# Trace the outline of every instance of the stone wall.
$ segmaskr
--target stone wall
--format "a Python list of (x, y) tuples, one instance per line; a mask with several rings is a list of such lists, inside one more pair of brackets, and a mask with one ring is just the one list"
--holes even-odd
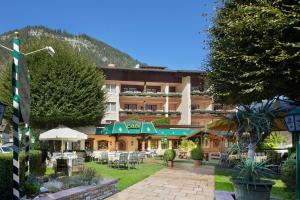
[(101, 184), (94, 186), (80, 186), (65, 190), (57, 192), (58, 193), (49, 193), (39, 197), (34, 200), (87, 200), (100, 200), (110, 196), (116, 193), (117, 189), (116, 184), (117, 184), (117, 180), (113, 179), (111, 180), (104, 180)]

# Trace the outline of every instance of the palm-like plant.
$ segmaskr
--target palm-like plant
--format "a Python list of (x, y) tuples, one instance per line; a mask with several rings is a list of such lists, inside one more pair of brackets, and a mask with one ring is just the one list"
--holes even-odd
[(259, 163), (251, 159), (249, 159), (239, 163), (236, 167), (240, 171), (238, 177), (238, 178), (242, 179), (243, 182), (250, 183), (248, 182), (256, 183), (260, 182), (261, 178), (269, 178), (273, 176), (273, 171), (268, 168), (270, 166), (268, 165), (267, 164), (268, 160)]
[(238, 110), (229, 117), (229, 127), (234, 123), (237, 125), (237, 129), (235, 133), (236, 138), (238, 142), (244, 144), (243, 146), (247, 148), (248, 152), (248, 159), (254, 159), (254, 155), (255, 149), (258, 143), (264, 140), (272, 131), (274, 127), (274, 120), (279, 117), (279, 114), (283, 111), (287, 109), (276, 105), (276, 101), (279, 99), (274, 100), (264, 101), (254, 103), (250, 105), (242, 105), (236, 109)]

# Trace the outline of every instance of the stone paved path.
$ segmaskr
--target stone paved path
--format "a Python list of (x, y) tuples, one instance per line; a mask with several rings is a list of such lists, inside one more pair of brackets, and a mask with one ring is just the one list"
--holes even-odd
[(214, 167), (210, 166), (202, 166), (198, 168), (193, 167), (193, 165), (184, 163), (175, 163), (174, 168), (170, 169), (164, 169), (136, 184), (108, 198), (108, 200), (165, 200), (214, 200)]

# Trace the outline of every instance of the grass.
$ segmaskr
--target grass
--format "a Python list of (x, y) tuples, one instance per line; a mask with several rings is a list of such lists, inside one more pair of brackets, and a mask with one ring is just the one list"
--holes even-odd
[(118, 187), (119, 191), (121, 191), (134, 184), (148, 177), (158, 171), (165, 167), (162, 165), (162, 161), (155, 160), (151, 159), (147, 159), (145, 162), (139, 165), (136, 165), (136, 169), (126, 170), (128, 169), (117, 169), (108, 167), (104, 164), (100, 164), (96, 162), (91, 162), (85, 163), (85, 166), (88, 167), (92, 168), (96, 170), (97, 175), (101, 176), (105, 178), (113, 178), (118, 179)]
[[(216, 167), (215, 170), (215, 190), (220, 190), (232, 192), (234, 191), (234, 188), (230, 180), (231, 177), (237, 174), (238, 173), (231, 169), (221, 169)], [(289, 195), (291, 195), (286, 191), (285, 190), (285, 186), (283, 182), (278, 178), (275, 178), (271, 180), (275, 182), (275, 185), (273, 185), (271, 193), (271, 196), (285, 200), (289, 199)]]

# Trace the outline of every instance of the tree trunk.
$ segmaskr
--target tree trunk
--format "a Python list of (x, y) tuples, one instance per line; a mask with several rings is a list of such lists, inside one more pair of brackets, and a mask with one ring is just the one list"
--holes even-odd
[(248, 146), (247, 158), (251, 160), (254, 160), (255, 153), (256, 145), (252, 143), (251, 142)]

